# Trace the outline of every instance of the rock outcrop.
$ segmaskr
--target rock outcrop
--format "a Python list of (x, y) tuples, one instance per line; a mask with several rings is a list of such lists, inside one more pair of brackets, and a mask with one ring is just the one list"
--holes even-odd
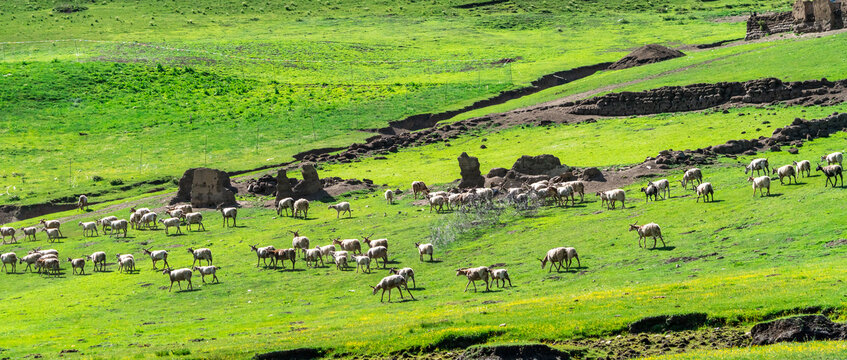
[(458, 188), (468, 188), (483, 187), (485, 184), (485, 178), (482, 177), (480, 170), (480, 166), (478, 158), (470, 156), (467, 153), (463, 152), (458, 158), (461, 176), (461, 181)]
[(186, 171), (179, 181), (179, 187), (177, 195), (170, 203), (186, 202), (190, 202), (194, 208), (213, 208), (220, 204), (227, 205), (237, 205), (234, 194), (238, 191), (232, 186), (229, 175), (225, 171), (207, 168), (193, 168)]
[(834, 323), (824, 316), (820, 315), (804, 315), (757, 324), (750, 330), (754, 345), (766, 345), (781, 342), (795, 342), (829, 340), (844, 340), (847, 336), (847, 327), (843, 324)]

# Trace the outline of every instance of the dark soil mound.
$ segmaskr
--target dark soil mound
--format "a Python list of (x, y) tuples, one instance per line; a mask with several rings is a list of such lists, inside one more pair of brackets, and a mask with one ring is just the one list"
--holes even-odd
[(631, 334), (650, 332), (657, 333), (668, 331), (673, 331), (690, 330), (695, 329), (705, 324), (708, 318), (706, 313), (691, 313), (690, 314), (668, 315), (663, 315), (643, 318), (630, 324), (628, 329)]
[(295, 349), (278, 351), (261, 354), (256, 354), (252, 359), (259, 360), (308, 360), (320, 358), (324, 355), (325, 351), (321, 349), (307, 348), (299, 348)]
[(684, 56), (686, 55), (680, 51), (672, 49), (656, 44), (649, 44), (635, 50), (620, 60), (612, 64), (608, 69), (611, 70), (619, 70), (663, 61)]
[(462, 355), (457, 358), (460, 360), (476, 360), (480, 359), (491, 360), (512, 359), (517, 360), (566, 360), (572, 357), (567, 353), (559, 351), (542, 344), (533, 344), (531, 345), (509, 345), (473, 347), (466, 350)]
[(758, 345), (766, 345), (781, 342), (797, 342), (819, 340), (844, 340), (847, 336), (847, 329), (846, 325), (834, 323), (824, 316), (820, 315), (806, 315), (780, 319), (755, 325), (751, 330), (751, 335), (753, 338), (753, 344)]

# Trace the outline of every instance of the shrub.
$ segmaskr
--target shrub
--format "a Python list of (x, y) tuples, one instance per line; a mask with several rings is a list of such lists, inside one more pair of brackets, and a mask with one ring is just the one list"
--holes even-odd
[(123, 185), (124, 183), (125, 182), (121, 179), (113, 179), (108, 183), (113, 186)]
[(53, 10), (57, 12), (66, 13), (72, 13), (86, 10), (89, 9), (85, 6), (78, 5), (74, 4), (70, 4), (64, 3), (66, 4), (61, 4), (56, 6)]
[(98, 182), (104, 180), (101, 176), (98, 176), (96, 175), (92, 177), (92, 181), (94, 182)]

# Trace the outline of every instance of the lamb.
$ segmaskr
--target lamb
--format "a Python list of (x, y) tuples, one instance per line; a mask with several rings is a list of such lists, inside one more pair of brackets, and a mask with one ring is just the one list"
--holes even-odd
[(430, 206), (430, 211), (431, 213), (433, 209), (435, 209), (437, 213), (443, 212), (443, 209), (444, 205), (447, 201), (445, 197), (438, 195), (440, 196), (434, 196), (428, 199)]
[(429, 190), (424, 182), (420, 181), (415, 181), (413, 182), (412, 183), (412, 190), (414, 194), (414, 199), (417, 199), (419, 193), (423, 194), (425, 197), (429, 192)]
[(88, 256), (88, 259), (93, 262), (94, 270), (95, 271), (99, 270), (98, 269), (98, 263), (100, 266), (100, 271), (105, 271), (106, 259), (106, 253), (101, 251), (99, 252), (95, 252), (92, 254)]
[(198, 271), (201, 275), (201, 280), (205, 285), (205, 276), (210, 275), (214, 276), (212, 282), (219, 283), (219, 281), (216, 275), (216, 271), (221, 268), (214, 266), (205, 266), (199, 267), (194, 265), (192, 268), (193, 271)]
[(111, 232), (111, 230), (110, 225), (112, 221), (118, 220), (119, 219), (115, 216), (108, 216), (97, 220), (97, 224), (102, 227), (101, 228), (102, 231), (105, 235), (106, 231), (106, 228), (109, 227)]
[(206, 261), (207, 265), (212, 265), (212, 253), (210, 249), (206, 248), (200, 248), (195, 250), (191, 248), (189, 248), (186, 250), (192, 254), (194, 259), (192, 265), (193, 267), (199, 260), (202, 265), (202, 260)]
[(348, 217), (352, 217), (352, 211), (350, 207), (350, 203), (348, 202), (341, 202), (339, 203), (334, 205), (330, 205), (326, 208), (331, 209), (333, 209), (337, 211), (337, 219), (340, 218), (340, 214), (344, 213), (348, 213)]
[(785, 165), (778, 168), (773, 169), (773, 173), (777, 173), (778, 174), (781, 185), (784, 185), (783, 178), (788, 178), (789, 184), (791, 183), (791, 178), (794, 177), (794, 183), (797, 184), (796, 171), (795, 167), (791, 165)]
[(660, 179), (655, 181), (649, 181), (647, 186), (651, 185), (655, 186), (658, 191), (658, 194), (664, 199), (670, 198), (670, 182), (666, 179)]
[[(77, 224), (83, 228), (83, 236), (93, 236), (95, 235), (99, 236), (99, 234), (97, 230), (97, 223), (95, 222), (80, 222)], [(88, 233), (88, 235), (85, 234)]]
[(181, 209), (174, 209), (170, 210), (166, 210), (165, 213), (172, 218), (179, 220), (183, 218), (185, 214)]
[(379, 259), (383, 259), (383, 268), (387, 267), (387, 248), (381, 246), (377, 246), (368, 250), (367, 255), (369, 257), (375, 261), (378, 267)]
[(302, 217), (304, 220), (307, 219), (310, 204), (308, 200), (304, 199), (298, 199), (298, 200), (294, 202), (294, 218), (297, 218), (300, 213), (302, 213)]
[(153, 212), (148, 212), (142, 216), (139, 225), (142, 227), (149, 229), (151, 228), (151, 224), (157, 228), (157, 224), (156, 221), (158, 216), (157, 213)]
[(189, 232), (192, 224), (197, 224), (197, 230), (198, 232), (202, 227), (203, 231), (207, 231), (206, 230), (202, 222), (203, 218), (202, 213), (198, 212), (191, 212), (193, 213), (188, 213), (184, 215), (184, 219)]
[(538, 259), (541, 263), (543, 269), (548, 261), (551, 263), (551, 267), (548, 271), (548, 273), (552, 271), (555, 265), (558, 273), (561, 269), (564, 262), (567, 272), (572, 263), (572, 259), (576, 259), (578, 263), (578, 267), (582, 267), (575, 248), (570, 247), (557, 247), (548, 251), (543, 259)]
[(153, 264), (153, 270), (157, 270), (156, 264), (159, 260), (164, 262), (163, 268), (168, 268), (170, 267), (167, 260), (168, 256), (168, 251), (164, 250), (151, 251), (151, 249), (147, 249), (141, 248), (145, 254), (150, 256)]
[(233, 207), (223, 207), (223, 204), (218, 204), (215, 210), (219, 210), (222, 214), (223, 220), (223, 227), (228, 227), (230, 217), (233, 221), (232, 227), (237, 227), (236, 223), (237, 215), (237, 208)]
[(705, 202), (709, 201), (709, 197), (711, 196), (711, 201), (714, 202), (714, 192), (712, 184), (709, 182), (702, 183), (696, 187), (697, 203), (702, 196)]
[[(35, 226), (32, 226), (28, 227), (23, 227), (19, 230), (25, 235), (24, 241), (25, 240), (31, 237), (33, 241), (37, 241), (36, 236), (38, 230)], [(0, 230), (1, 233), (3, 231), (1, 230)]]
[(13, 243), (16, 243), (17, 241), (15, 238), (16, 229), (13, 227), (0, 227), (0, 237), (2, 237), (2, 244), (6, 244), (6, 237), (11, 237)]
[[(337, 269), (342, 271), (348, 267), (347, 260), (347, 256), (345, 255), (333, 255), (333, 260), (335, 264)], [(358, 266), (357, 268), (357, 273), (358, 271)]]
[[(509, 284), (509, 288), (513, 286), (511, 282), (510, 277), (506, 269), (492, 269), (491, 272), (491, 276), (495, 282), (495, 286), (497, 286), (505, 288), (507, 280)], [(501, 280), (502, 282), (502, 286), (499, 286)]]
[(836, 152), (823, 156), (822, 156), (820, 160), (823, 161), (827, 161), (827, 164), (831, 165), (832, 164), (836, 164), (836, 162), (839, 166), (843, 166), (842, 162), (843, 158), (843, 156), (842, 152)]
[(340, 238), (335, 238), (337, 239), (333, 239), (333, 244), (340, 246), (342, 250), (348, 251), (352, 253), (362, 255), (361, 245), (358, 239), (352, 239), (340, 240)]
[(423, 256), (425, 255), (429, 255), (430, 257), (430, 262), (434, 261), (433, 260), (433, 244), (429, 243), (424, 244), (418, 243), (416, 241), (415, 245), (417, 248), (419, 252), (419, 259), (422, 263), (423, 261)]
[(18, 257), (14, 252), (4, 253), (4, 254), (0, 255), (0, 262), (2, 262), (2, 268), (8, 274), (7, 264), (10, 264), (12, 269), (12, 273), (16, 273), (16, 266), (18, 262)]
[[(367, 273), (371, 272), (370, 268), (371, 258), (367, 256), (355, 256), (353, 257), (357, 265), (356, 273), (357, 272), (358, 273), (360, 268), (361, 268), (363, 273), (365, 273), (365, 269), (367, 269)], [(346, 259), (346, 254), (345, 257)]]
[(659, 191), (657, 187), (651, 183), (650, 184), (649, 182), (647, 187), (642, 187), (640, 190), (645, 193), (647, 203), (650, 199), (652, 196), (653, 200), (653, 201), (657, 201), (657, 196), (658, 198)]
[(625, 202), (626, 198), (625, 191), (621, 189), (614, 189), (605, 192), (608, 201), (607, 205), (607, 209), (615, 209), (616, 202), (620, 200), (622, 208), (625, 208)]
[(336, 250), (336, 249), (335, 245), (327, 245), (323, 246), (316, 246), (316, 248), (320, 250), (323, 257), (331, 257), (332, 255)]
[(295, 249), (300, 249), (303, 253), (305, 258), (305, 250), (309, 248), (310, 242), (308, 238), (304, 236), (299, 236), (299, 231), (290, 231), (294, 236), (292, 242), (292, 247)]
[(698, 168), (693, 168), (686, 171), (683, 176), (682, 180), (680, 180), (681, 186), (682, 184), (683, 189), (686, 189), (689, 182), (692, 184), (692, 190), (695, 186), (694, 182), (696, 181), (697, 185), (702, 184), (702, 171)]
[(767, 195), (770, 196), (770, 180), (769, 176), (762, 176), (754, 178), (752, 177), (748, 177), (747, 181), (752, 182), (753, 194), (754, 198), (757, 188), (763, 198), (765, 196), (764, 189), (767, 189)]
[(764, 171), (766, 174), (770, 172), (769, 164), (768, 163), (768, 159), (764, 158), (758, 158), (751, 161), (749, 165), (745, 167), (745, 175), (752, 171), (756, 171), (756, 174), (759, 175), (760, 171)]
[(384, 192), (384, 197), (386, 201), (387, 201), (389, 205), (393, 205), (394, 197), (394, 191), (389, 189)]
[(42, 232), (46, 232), (48, 240), (48, 242), (54, 242), (58, 239), (60, 239), (60, 233), (58, 229), (54, 229), (42, 228), (41, 230)]
[(172, 217), (174, 218), (163, 219), (159, 219), (159, 221), (158, 222), (163, 224), (165, 228), (165, 231), (166, 235), (169, 235), (169, 228), (174, 227), (176, 227), (176, 234), (182, 234), (180, 227), (181, 223), (181, 222), (180, 218), (176, 217)]
[(265, 267), (267, 267), (267, 259), (273, 257), (274, 252), (276, 249), (272, 246), (268, 246), (259, 248), (258, 243), (255, 245), (249, 245), (251, 251), (255, 252), (257, 256), (257, 263), (256, 267), (259, 267), (260, 261), (264, 262)]
[(286, 216), (289, 216), (289, 209), (290, 209), (293, 216), (294, 211), (294, 199), (290, 197), (289, 197), (281, 199), (277, 204), (276, 209), (278, 216), (281, 216), (281, 213), (283, 209), (285, 210), (286, 214)]
[(171, 268), (165, 268), (162, 273), (168, 275), (171, 283), (169, 290), (171, 293), (173, 283), (177, 281), (180, 291), (181, 289), (181, 281), (188, 281), (188, 289), (194, 289), (191, 281), (192, 273), (192, 269), (185, 268), (174, 270), (169, 269)]
[(629, 231), (637, 231), (639, 238), (639, 242), (638, 244), (640, 248), (643, 239), (644, 241), (644, 247), (645, 249), (647, 244), (646, 242), (648, 237), (652, 237), (654, 241), (653, 249), (655, 249), (657, 244), (657, 238), (661, 240), (664, 248), (666, 246), (661, 232), (661, 228), (655, 223), (650, 223), (643, 225), (639, 226), (636, 221), (635, 223), (629, 225)]
[(793, 165), (795, 166), (795, 173), (802, 175), (805, 170), (806, 174), (806, 178), (810, 176), (811, 166), (810, 162), (807, 160), (803, 160), (799, 161), (801, 162), (793, 161)]
[(567, 206), (567, 200), (569, 196), (571, 198), (572, 206), (575, 206), (575, 198), (573, 186), (567, 185), (562, 187), (552, 188), (550, 189), (555, 189), (556, 193), (555, 195), (557, 203), (561, 206)]
[(85, 211), (88, 207), (88, 198), (87, 196), (83, 194), (78, 197), (77, 208), (81, 211)]
[(25, 261), (27, 264), (27, 266), (24, 271), (25, 273), (28, 268), (32, 272), (32, 265), (36, 263), (38, 259), (42, 256), (40, 253), (35, 253), (33, 254), (29, 254), (19, 259), (19, 263), (23, 264)]
[(826, 175), (826, 179), (825, 188), (828, 184), (832, 183), (832, 187), (836, 187), (839, 177), (842, 183), (842, 187), (844, 186), (843, 182), (842, 167), (841, 165), (830, 165), (826, 166), (818, 165), (815, 171), (821, 171)]
[(58, 259), (53, 257), (49, 258), (42, 257), (36, 261), (36, 265), (39, 270), (39, 274), (43, 269), (47, 275), (59, 275), (60, 265)]
[(307, 268), (312, 263), (312, 267), (316, 267), (319, 260), (322, 267), (325, 266), (320, 250), (316, 249), (305, 249), (305, 259)]
[(80, 274), (85, 274), (84, 272), (85, 262), (85, 258), (76, 258), (78, 259), (67, 258), (67, 261), (71, 264), (72, 268), (72, 273), (75, 275), (78, 268), (80, 270)]
[(118, 261), (119, 267), (119, 272), (128, 272), (132, 273), (135, 269), (135, 262), (134, 257), (130, 254), (120, 255), (122, 254), (115, 254)]
[(473, 268), (462, 268), (455, 270), (457, 271), (456, 276), (460, 276), (464, 275), (469, 279), (464, 292), (467, 292), (469, 286), (473, 283), (474, 287), (474, 292), (478, 292), (477, 291), (475, 284), (476, 281), (484, 281), (486, 286), (486, 291), (490, 291), (489, 282), (489, 278), (491, 272), (489, 268), (485, 266)]
[(392, 274), (396, 274), (402, 276), (407, 282), (407, 284), (410, 279), (413, 283), (413, 287), (417, 288), (416, 287), (414, 270), (411, 268), (406, 267), (406, 268), (399, 269), (399, 270), (395, 268), (389, 269), (389, 273)]
[(142, 216), (144, 215), (137, 212), (132, 212), (130, 215), (129, 222), (132, 228), (135, 229), (139, 229), (141, 221)]
[(276, 270), (278, 262), (282, 262), (282, 267), (285, 268), (284, 263), (285, 260), (290, 260), (292, 264), (292, 270), (295, 266), (297, 250), (292, 248), (287, 249), (278, 249), (273, 252), (274, 257), (273, 260), (273, 265)]
[(402, 290), (404, 286), (412, 299), (415, 300), (408, 288), (406, 280), (402, 276), (398, 275), (390, 275), (383, 278), (375, 287), (371, 286), (373, 290), (373, 295), (375, 295), (378, 290), (382, 290), (381, 298), (381, 302), (383, 302), (385, 291), (388, 290), (389, 294), (389, 301), (390, 303), (391, 290), (397, 287), (400, 292), (401, 298), (403, 300), (403, 294)]
[(50, 220), (48, 221), (44, 219), (43, 218), (40, 222), (45, 228), (52, 229), (56, 229), (61, 237), (64, 237), (60, 229), (61, 223), (57, 220)]
[(607, 192), (602, 192), (598, 191), (595, 195), (601, 200), (601, 206), (607, 205), (609, 201), (608, 196), (606, 193)]
[(373, 233), (368, 236), (363, 236), (363, 242), (367, 244), (369, 248), (372, 248), (378, 246), (388, 247), (388, 240), (384, 238), (380, 239), (370, 240), (370, 238), (374, 235)]
[(127, 235), (128, 222), (126, 220), (122, 219), (117, 219), (119, 220), (112, 221), (110, 224), (111, 232), (116, 235), (120, 233), (121, 230), (123, 230), (123, 234), (125, 239)]

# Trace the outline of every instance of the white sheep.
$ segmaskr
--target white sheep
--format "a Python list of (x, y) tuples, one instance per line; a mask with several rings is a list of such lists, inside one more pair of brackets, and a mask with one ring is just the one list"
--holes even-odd
[(169, 275), (171, 284), (169, 290), (171, 293), (173, 283), (177, 281), (180, 291), (181, 289), (181, 281), (188, 281), (188, 289), (194, 289), (191, 281), (192, 273), (192, 269), (185, 268), (174, 270), (167, 268), (161, 273)]
[(394, 200), (394, 191), (392, 190), (386, 190), (384, 193), (384, 197), (386, 201), (387, 201), (389, 205), (392, 205)]
[(348, 217), (352, 217), (352, 212), (351, 208), (350, 203), (345, 201), (334, 205), (328, 205), (327, 209), (333, 209), (337, 211), (337, 219), (340, 218), (340, 214), (344, 213), (348, 213)]
[(443, 208), (447, 200), (445, 197), (438, 195), (437, 196), (433, 196), (428, 198), (428, 199), (430, 206), (430, 212), (432, 212), (434, 208), (438, 214), (443, 211)]
[(826, 177), (825, 187), (831, 183), (834, 188), (837, 184), (840, 177), (842, 183), (842, 187), (844, 186), (843, 181), (843, 170), (841, 165), (834, 165), (822, 166), (819, 164), (815, 170), (823, 172)]
[(84, 270), (85, 264), (85, 258), (78, 258), (74, 259), (70, 258), (67, 258), (67, 261), (71, 264), (72, 268), (72, 274), (76, 274), (78, 268), (80, 270), (80, 274), (85, 274)]
[(313, 268), (317, 266), (317, 262), (320, 261), (322, 267), (325, 266), (321, 253), (319, 249), (305, 249), (305, 259), (307, 268), (311, 263)]
[(408, 282), (410, 279), (413, 283), (413, 287), (416, 288), (416, 283), (414, 270), (411, 268), (408, 267), (400, 269), (393, 268), (389, 270), (389, 273), (394, 274), (400, 275), (401, 276)]
[(122, 229), (124, 237), (125, 239), (127, 235), (128, 221), (123, 219), (117, 219), (119, 220), (111, 221), (110, 225), (111, 230), (109, 231), (115, 235), (119, 234)]
[(714, 200), (714, 190), (712, 185), (710, 182), (702, 183), (696, 187), (697, 203), (702, 196), (705, 202), (709, 201), (710, 195), (712, 203)]
[(46, 232), (48, 240), (48, 242), (54, 242), (59, 239), (60, 239), (60, 231), (57, 229), (42, 228), (41, 230), (42, 232)]
[[(25, 240), (31, 237), (32, 242), (33, 241), (37, 241), (36, 237), (37, 231), (38, 233), (38, 228), (34, 226), (30, 226), (28, 227), (24, 227), (20, 228), (20, 230), (25, 236), (24, 240)], [(3, 231), (1, 230), (0, 230), (1, 233)]]
[(135, 261), (134, 257), (130, 254), (126, 254), (122, 255), (120, 254), (116, 254), (116, 259), (118, 260), (119, 268), (119, 272), (128, 272), (132, 273), (135, 269)]
[(36, 260), (36, 265), (39, 270), (39, 274), (43, 270), (46, 274), (50, 275), (54, 275), (59, 276), (60, 272), (59, 260), (54, 257), (47, 258), (43, 257)]
[(751, 163), (745, 167), (745, 174), (755, 170), (757, 175), (763, 170), (767, 175), (770, 171), (768, 160), (769, 159), (763, 158), (752, 159)]
[(352, 253), (362, 255), (361, 244), (358, 239), (350, 239), (340, 240), (340, 238), (333, 239), (333, 245), (339, 245), (342, 250), (348, 251)]
[(255, 245), (249, 245), (251, 251), (255, 252), (257, 256), (257, 263), (256, 267), (260, 267), (260, 262), (264, 262), (265, 267), (267, 267), (267, 259), (273, 257), (276, 249), (272, 246), (258, 247), (258, 243)]
[(145, 254), (150, 256), (153, 264), (153, 270), (157, 270), (156, 264), (159, 260), (164, 262), (163, 268), (168, 268), (170, 267), (167, 260), (168, 256), (168, 251), (164, 250), (151, 251), (152, 248), (148, 249), (141, 248)]
[[(333, 260), (335, 264), (337, 269), (342, 271), (348, 267), (347, 260), (348, 260), (346, 255), (333, 255)], [(357, 273), (358, 271), (358, 266), (357, 268)]]
[(388, 290), (389, 294), (389, 301), (390, 303), (391, 290), (397, 287), (400, 292), (401, 298), (403, 300), (403, 294), (402, 290), (405, 286), (405, 288), (414, 301), (414, 298), (411, 293), (407, 285), (406, 279), (399, 275), (390, 275), (385, 277), (375, 286), (371, 286), (373, 290), (373, 295), (375, 295), (378, 290), (382, 290), (381, 298), (381, 302), (383, 302), (385, 291)]
[(199, 260), (202, 265), (202, 260), (206, 261), (207, 265), (212, 265), (212, 253), (210, 249), (206, 248), (200, 248), (195, 250), (191, 248), (187, 248), (188, 252), (192, 253), (194, 259), (192, 265), (193, 267)]
[(151, 210), (148, 208), (143, 208), (135, 209), (133, 206), (130, 210), (131, 213), (138, 213), (139, 215), (143, 215), (149, 213)]
[(95, 235), (99, 236), (99, 234), (97, 230), (97, 223), (95, 222), (79, 222), (78, 225), (82, 227), (83, 231), (83, 236), (95, 236)]
[(292, 244), (292, 248), (297, 249), (303, 252), (303, 256), (305, 257), (305, 250), (310, 247), (310, 241), (308, 237), (302, 236), (299, 235), (299, 231), (292, 231), (288, 230), (293, 234)]
[(489, 268), (485, 266), (473, 268), (465, 268), (457, 269), (456, 276), (460, 276), (464, 275), (468, 278), (468, 282), (465, 289), (465, 293), (467, 291), (469, 286), (473, 283), (474, 287), (474, 292), (478, 291), (477, 290), (475, 284), (476, 281), (484, 281), (486, 287), (486, 291), (490, 291), (489, 282), (490, 272), (491, 272)]
[(363, 236), (363, 242), (367, 244), (369, 248), (375, 247), (378, 246), (388, 247), (388, 239), (382, 238), (383, 239), (378, 239), (370, 240), (370, 238), (374, 235), (373, 233), (368, 236)]
[(694, 189), (696, 180), (697, 185), (702, 184), (702, 171), (698, 168), (693, 168), (686, 171), (683, 176), (682, 180), (680, 180), (681, 186), (682, 184), (683, 189), (686, 189), (689, 182), (692, 184), (692, 189)]
[[(491, 269), (491, 277), (495, 282), (495, 286), (497, 286), (505, 288), (507, 280), (509, 284), (509, 288), (513, 286), (509, 275), (506, 269)], [(502, 286), (499, 285), (502, 280)]]
[(165, 213), (172, 218), (179, 220), (183, 218), (185, 214), (181, 209), (173, 209), (169, 210), (166, 210)]
[(826, 161), (828, 165), (829, 164), (835, 164), (842, 165), (843, 156), (842, 152), (835, 152), (821, 157), (821, 161)]
[(289, 208), (291, 211), (292, 216), (294, 213), (294, 199), (290, 197), (289, 197), (281, 199), (278, 203), (277, 201), (276, 211), (279, 217), (280, 216), (283, 209), (285, 210), (286, 214), (286, 216), (289, 216)]
[(165, 228), (165, 231), (166, 235), (169, 235), (169, 228), (174, 227), (176, 228), (176, 234), (182, 234), (180, 227), (181, 223), (181, 222), (180, 218), (176, 217), (172, 217), (174, 218), (163, 219), (159, 219), (158, 222), (163, 224)]
[(644, 242), (644, 249), (647, 245), (647, 238), (652, 237), (654, 241), (653, 249), (655, 249), (657, 244), (657, 238), (661, 240), (664, 248), (666, 245), (663, 239), (660, 226), (655, 223), (650, 223), (643, 225), (637, 225), (637, 220), (635, 223), (629, 225), (629, 231), (636, 231), (639, 236), (639, 247), (642, 247), (642, 239)]
[(548, 251), (543, 259), (537, 259), (541, 262), (542, 268), (545, 268), (547, 262), (551, 262), (551, 267), (548, 271), (548, 273), (552, 271), (555, 265), (557, 272), (561, 270), (563, 263), (568, 272), (574, 258), (578, 263), (578, 267), (582, 267), (575, 248), (569, 247), (559, 247), (548, 250)]
[(229, 219), (232, 219), (232, 227), (237, 227), (236, 221), (237, 219), (237, 208), (233, 207), (223, 207), (223, 203), (216, 206), (216, 210), (220, 211), (222, 215), (223, 221), (223, 227), (227, 227), (229, 224)]
[(571, 185), (567, 185), (560, 187), (552, 188), (550, 189), (555, 189), (556, 193), (556, 200), (559, 206), (567, 206), (568, 197), (570, 197), (572, 202), (572, 206), (575, 206), (575, 199), (574, 190)]
[(419, 259), (422, 263), (423, 261), (423, 256), (425, 255), (429, 255), (430, 257), (430, 262), (434, 261), (433, 260), (433, 256), (434, 250), (433, 244), (429, 243), (423, 244), (416, 242), (415, 245), (419, 253)]
[(88, 197), (84, 194), (79, 196), (77, 206), (80, 211), (84, 211), (88, 206)]
[(429, 190), (424, 182), (420, 181), (415, 181), (413, 182), (412, 183), (412, 190), (414, 194), (414, 199), (418, 199), (418, 194), (420, 193), (426, 196), (429, 191)]
[(583, 181), (575, 180), (577, 181), (572, 181), (566, 182), (561, 185), (566, 186), (570, 186), (572, 187), (575, 194), (577, 193), (579, 194), (581, 199), (580, 202), (584, 202), (585, 184)]
[(811, 165), (810, 161), (806, 160), (802, 160), (798, 162), (797, 161), (793, 161), (793, 165), (795, 166), (795, 173), (798, 174), (803, 175), (803, 171), (807, 174), (804, 176), (809, 177), (810, 175), (811, 169)]
[(767, 189), (767, 195), (770, 196), (770, 180), (769, 176), (762, 176), (754, 178), (752, 177), (748, 177), (747, 181), (752, 182), (753, 194), (754, 198), (757, 190), (758, 190), (763, 198), (765, 195), (763, 190)]
[(97, 220), (97, 221), (98, 226), (101, 226), (101, 229), (104, 234), (106, 233), (106, 228), (109, 228), (111, 232), (111, 230), (110, 226), (111, 222), (119, 219), (115, 216), (108, 216)]
[(38, 259), (43, 255), (39, 253), (32, 253), (34, 254), (29, 254), (20, 258), (19, 263), (23, 264), (25, 261), (27, 264), (27, 266), (24, 271), (25, 273), (28, 268), (31, 272), (32, 270), (32, 265), (36, 263)]
[(316, 246), (316, 248), (320, 250), (323, 257), (330, 257), (333, 255), (330, 255), (336, 251), (336, 249), (335, 245), (330, 245), (320, 246)]
[(596, 191), (596, 195), (601, 201), (601, 207), (608, 204), (608, 195), (604, 192), (598, 191), (597, 193)]
[(198, 271), (201, 275), (201, 280), (205, 285), (205, 276), (209, 275), (213, 276), (212, 283), (220, 283), (216, 275), (216, 271), (220, 269), (219, 267), (215, 266), (203, 266), (199, 267), (194, 265), (192, 268), (193, 271)]
[(648, 181), (648, 186), (651, 185), (655, 186), (658, 191), (659, 195), (664, 199), (670, 198), (670, 184), (669, 180), (665, 179), (660, 179), (655, 181)]
[(625, 202), (626, 198), (625, 191), (621, 189), (614, 189), (605, 192), (608, 201), (607, 205), (607, 209), (616, 209), (616, 202), (620, 201), (622, 208), (625, 208)]
[(310, 204), (308, 200), (304, 199), (298, 199), (298, 200), (294, 202), (294, 218), (295, 218), (299, 217), (297, 216), (302, 213), (302, 217), (304, 220), (307, 219)]
[(149, 212), (143, 215), (142, 216), (140, 222), (140, 226), (149, 229), (151, 228), (151, 224), (157, 228), (158, 227), (156, 221), (158, 216), (157, 213), (153, 212)]
[(778, 174), (781, 185), (784, 185), (783, 179), (787, 177), (790, 185), (792, 177), (794, 179), (794, 183), (797, 184), (796, 170), (794, 166), (790, 165), (785, 165), (778, 168), (773, 169), (773, 173)]
[(64, 237), (60, 229), (61, 223), (57, 220), (49, 220), (41, 219), (40, 222), (45, 228), (52, 229), (56, 229), (61, 237)]
[(130, 215), (129, 219), (129, 223), (132, 229), (139, 229), (141, 221), (142, 216), (145, 215), (137, 212), (132, 212)]
[(186, 213), (184, 216), (184, 220), (189, 231), (191, 231), (191, 224), (197, 224), (197, 230), (198, 232), (202, 227), (203, 231), (207, 231), (202, 223), (203, 219), (202, 213), (198, 212), (194, 212), (190, 213)]
[(16, 273), (16, 266), (18, 262), (18, 257), (14, 252), (5, 253), (0, 256), (0, 262), (2, 262), (2, 268), (8, 275), (8, 269), (6, 268), (7, 264), (11, 265), (12, 273)]
[(492, 201), (495, 195), (495, 191), (493, 189), (489, 188), (478, 188), (474, 190), (476, 197), (482, 201), (486, 201), (488, 202)]
[(451, 194), (447, 197), (447, 201), (448, 209), (452, 210), (456, 209), (460, 209), (463, 204), (465, 204), (465, 200), (466, 198), (465, 194)]
[(181, 204), (183, 205), (178, 205), (174, 207), (175, 210), (179, 210), (186, 214), (193, 212), (193, 208), (192, 205), (188, 204)]
[(376, 246), (368, 250), (367, 255), (369, 257), (375, 261), (377, 268), (379, 264), (379, 259), (383, 259), (383, 267), (384, 269), (387, 265), (388, 256), (387, 252), (387, 248), (380, 246)]
[(6, 237), (11, 237), (13, 243), (16, 243), (17, 241), (15, 238), (16, 229), (13, 227), (0, 227), (0, 235), (2, 238), (2, 244), (6, 244)]
[(106, 253), (101, 251), (97, 252), (95, 252), (87, 257), (92, 262), (94, 267), (94, 271), (98, 271), (98, 263), (100, 266), (100, 271), (105, 271), (106, 259)]
[(360, 268), (361, 268), (363, 273), (365, 273), (365, 269), (367, 269), (367, 273), (371, 273), (370, 268), (371, 258), (367, 256), (353, 256), (354, 259), (357, 265), (356, 273), (357, 272), (358, 273)]

